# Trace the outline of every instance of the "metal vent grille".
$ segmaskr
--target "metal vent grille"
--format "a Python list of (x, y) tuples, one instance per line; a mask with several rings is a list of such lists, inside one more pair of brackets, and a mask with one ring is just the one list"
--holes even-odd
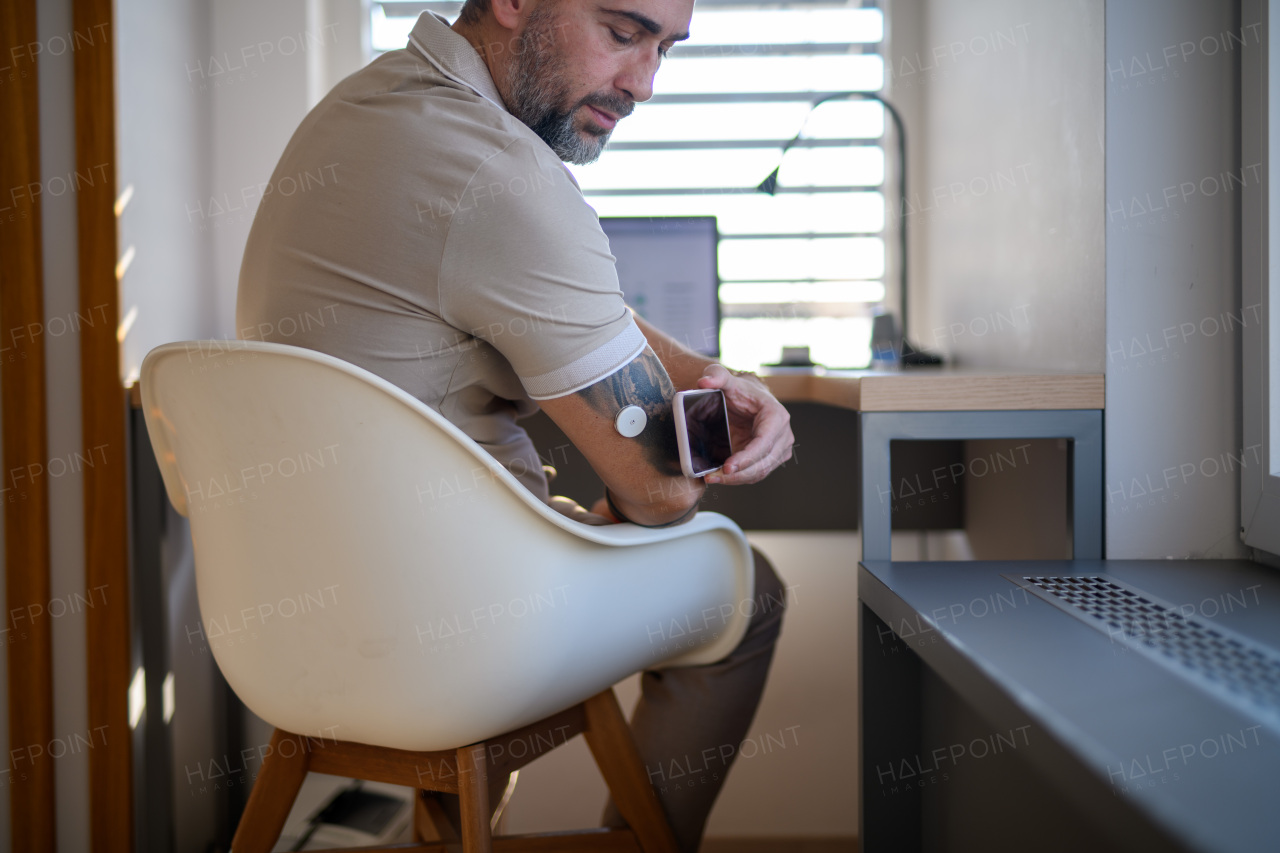
[[(1147, 652), (1216, 687), (1226, 690), (1234, 699), (1280, 711), (1280, 658), (1226, 628), (1208, 625), (1186, 616), (1175, 606), (1109, 578), (1094, 576), (1022, 576), (1020, 585), (1074, 615), (1082, 615), (1096, 627), (1107, 632), (1113, 641)], [(1005, 576), (1016, 583), (1018, 578)]]

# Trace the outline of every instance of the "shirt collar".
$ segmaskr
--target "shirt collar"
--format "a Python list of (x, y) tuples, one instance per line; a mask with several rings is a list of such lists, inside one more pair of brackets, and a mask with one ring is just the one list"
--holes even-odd
[(429, 11), (423, 11), (409, 36), (409, 45), (413, 47), (444, 76), (471, 89), (479, 95), (505, 110), (506, 108), (483, 59), (465, 37), (452, 30), (444, 17)]

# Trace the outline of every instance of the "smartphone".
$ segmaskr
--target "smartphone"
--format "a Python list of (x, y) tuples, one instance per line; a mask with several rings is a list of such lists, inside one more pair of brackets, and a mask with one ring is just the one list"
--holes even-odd
[(676, 393), (674, 404), (677, 439), (682, 471), (687, 477), (699, 477), (720, 470), (732, 453), (727, 410), (723, 392), (718, 389), (700, 389)]

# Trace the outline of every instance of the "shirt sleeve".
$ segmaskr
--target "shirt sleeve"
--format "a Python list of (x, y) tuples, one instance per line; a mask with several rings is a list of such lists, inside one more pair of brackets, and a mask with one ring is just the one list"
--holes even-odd
[(538, 151), (533, 140), (517, 139), (482, 164), (460, 196), (449, 201), (452, 209), (439, 280), (441, 310), (445, 321), (491, 344), (509, 361), (531, 399), (548, 399), (572, 393), (610, 375), (640, 355), (647, 342), (625, 305), (606, 236), (570, 174), (550, 153)]

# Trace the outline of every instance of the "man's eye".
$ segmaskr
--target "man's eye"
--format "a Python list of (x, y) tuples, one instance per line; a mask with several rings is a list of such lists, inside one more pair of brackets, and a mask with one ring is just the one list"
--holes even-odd
[(615, 42), (621, 45), (626, 45), (630, 44), (632, 40), (630, 36), (625, 36), (619, 33), (618, 31), (610, 29), (610, 32)]

